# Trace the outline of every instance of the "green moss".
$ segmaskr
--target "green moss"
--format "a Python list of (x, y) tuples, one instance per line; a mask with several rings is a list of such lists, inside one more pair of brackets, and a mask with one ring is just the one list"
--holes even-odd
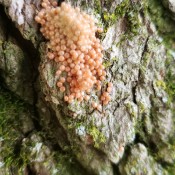
[(135, 111), (134, 110), (133, 106), (129, 103), (126, 104), (127, 109), (130, 114), (132, 118), (136, 118), (137, 115)]
[[(151, 149), (150, 151), (154, 157), (154, 159), (158, 162), (167, 162), (163, 164), (163, 168), (168, 172), (168, 175), (173, 175), (175, 171), (175, 166), (174, 161), (175, 163), (175, 142), (174, 137), (173, 139), (166, 143), (162, 144), (160, 144), (156, 145), (156, 149), (159, 151), (155, 152), (151, 152), (153, 151)], [(171, 142), (172, 141), (174, 142)]]
[(138, 139), (142, 141), (143, 142), (147, 143), (148, 141), (148, 139), (145, 133), (144, 128), (145, 122), (143, 120), (139, 119), (138, 119), (135, 126), (135, 132), (138, 137)]
[(156, 82), (156, 86), (159, 87), (161, 87), (164, 91), (166, 88), (166, 83), (165, 82), (161, 80), (157, 80)]
[(72, 122), (69, 122), (68, 127), (68, 129), (74, 129), (72, 130), (79, 128), (80, 126), (84, 126), (84, 122), (79, 120), (74, 120), (76, 119), (70, 121)]
[(166, 169), (169, 175), (173, 175), (175, 171), (175, 165), (173, 166), (168, 166)]
[[(21, 130), (21, 125), (20, 118), (21, 112), (27, 112), (25, 111), (31, 108), (26, 104), (19, 100), (13, 95), (9, 92), (0, 87), (0, 143), (1, 149), (0, 147), (1, 153), (0, 158), (3, 158), (5, 165), (4, 165), (7, 169), (11, 167), (15, 173), (15, 174), (22, 175), (24, 174), (24, 171), (27, 165), (31, 165), (37, 157), (37, 152), (33, 151), (36, 146), (38, 142), (37, 140), (31, 141), (31, 139), (27, 137), (24, 140), (24, 136)], [(46, 159), (45, 159), (43, 163), (44, 167), (50, 167), (49, 161), (53, 158), (56, 163), (52, 165), (50, 170), (53, 170), (54, 166), (58, 171), (59, 175), (70, 174), (75, 175), (86, 174), (86, 173), (77, 161), (73, 157), (72, 150), (76, 149), (72, 147), (67, 148), (63, 151), (58, 151), (56, 152), (52, 150), (52, 155)], [(47, 134), (40, 132), (36, 133), (42, 136)], [(42, 150), (44, 150), (44, 145), (43, 143)], [(48, 142), (48, 138), (44, 138), (47, 140)], [(53, 174), (52, 172), (49, 174)], [(49, 136), (44, 136), (47, 137)]]
[(12, 95), (1, 87), (0, 88), (0, 128), (1, 148), (1, 155), (4, 160), (6, 166), (15, 166), (21, 167), (26, 160), (25, 159), (22, 154), (21, 156), (20, 154), (19, 145), (23, 136), (20, 130), (20, 121), (19, 117), (21, 112), (24, 112), (24, 108), (25, 104)]
[(145, 107), (143, 103), (142, 102), (138, 102), (139, 108), (139, 112), (140, 114), (144, 112), (145, 111)]
[(103, 132), (99, 131), (99, 129), (94, 126), (92, 126), (87, 129), (87, 133), (92, 136), (94, 143), (94, 147), (99, 148), (100, 144), (105, 143), (106, 142), (106, 138), (105, 137), (102, 133)]
[[(73, 147), (67, 147), (63, 150), (67, 152), (62, 153), (62, 152), (57, 153), (59, 152), (53, 152), (54, 156), (53, 154), (55, 160), (56, 160), (57, 163), (56, 166), (57, 171), (58, 169), (59, 175), (71, 174), (72, 175), (82, 175), (82, 174), (86, 175), (87, 173), (80, 165), (75, 158), (76, 157), (72, 154), (72, 150), (76, 149)], [(79, 154), (79, 152), (76, 153)]]
[(123, 18), (126, 20), (126, 25), (127, 30), (125, 31), (127, 34), (128, 35), (136, 35), (140, 26), (140, 22), (138, 16), (140, 11), (142, 7), (143, 6), (139, 3), (133, 5), (131, 1), (127, 0), (125, 0), (120, 3), (120, 4), (116, 6), (116, 8), (113, 13), (109, 13), (108, 11), (104, 11), (103, 14), (103, 19), (105, 27), (104, 33), (105, 32), (106, 32), (108, 27), (114, 24), (115, 24), (118, 19)]
[[(68, 155), (62, 154), (54, 154), (55, 159), (57, 162), (57, 167), (56, 165), (58, 172), (59, 170), (59, 174), (62, 175), (65, 173), (66, 169), (70, 169), (75, 170), (71, 167), (71, 163), (68, 162), (72, 162), (72, 158)], [(66, 165), (68, 166), (65, 166)]]
[(106, 140), (105, 135), (101, 132), (99, 128), (98, 128), (93, 124), (96, 122), (92, 121), (88, 121), (86, 116), (81, 116), (81, 119), (69, 119), (68, 124), (68, 129), (73, 131), (70, 131), (69, 130), (70, 134), (72, 132), (73, 138), (74, 136), (75, 130), (81, 127), (84, 127), (85, 129), (86, 134), (90, 134), (88, 135), (92, 136), (94, 147), (98, 148), (100, 145), (101, 144), (106, 142)]
[(95, 8), (94, 6), (95, 11), (97, 14), (101, 14), (101, 1), (99, 0), (95, 0), (94, 2), (95, 4)]
[(169, 102), (175, 102), (175, 74), (170, 70), (168, 70), (168, 71), (165, 78), (166, 86), (166, 92), (168, 93), (169, 97)]
[(175, 80), (174, 65), (175, 63), (174, 58), (172, 54), (173, 50), (169, 50), (168, 49), (166, 57), (167, 55), (167, 58), (165, 64), (166, 69), (164, 81), (159, 81), (155, 83), (157, 84), (155, 85), (160, 86), (167, 92), (168, 96), (168, 101), (167, 105), (168, 104), (170, 109), (171, 109), (173, 113), (175, 113), (175, 109), (171, 107), (171, 104), (175, 102)]
[[(116, 22), (117, 18), (117, 17), (114, 13), (110, 14), (109, 12), (104, 12), (103, 16), (105, 25), (106, 25), (106, 28), (112, 25)], [(105, 32), (106, 32), (106, 31), (105, 30)]]
[(112, 64), (112, 62), (110, 61), (103, 61), (103, 66), (106, 68), (110, 67)]
[(119, 59), (120, 58), (114, 57), (113, 56), (112, 61), (117, 62)]
[(14, 55), (18, 58), (23, 59), (24, 58), (24, 54), (22, 50), (16, 45), (11, 42), (5, 42), (4, 45), (5, 48), (4, 53), (7, 58), (12, 57), (14, 57)]
[[(166, 87), (165, 91), (167, 92), (168, 96), (168, 101), (167, 105), (168, 104), (170, 109), (171, 109), (173, 115), (175, 115), (175, 110), (174, 106), (175, 102), (175, 79), (174, 66), (175, 62), (174, 60), (173, 53), (171, 53), (175, 51), (169, 50), (168, 49), (167, 54), (166, 67), (166, 74), (165, 79)], [(173, 136), (171, 139), (170, 137), (170, 143), (174, 148), (175, 142), (175, 140)], [(175, 119), (173, 116), (173, 121), (175, 127), (175, 125)], [(174, 134), (175, 132), (175, 128), (174, 126)], [(174, 153), (175, 155), (175, 152)]]
[(145, 73), (147, 70), (147, 68), (151, 58), (151, 54), (149, 52), (145, 52), (142, 60), (142, 63), (140, 68), (142, 75), (145, 75)]
[(163, 37), (166, 44), (171, 49), (174, 42), (175, 38), (175, 32), (174, 27), (175, 29), (175, 24), (171, 17), (171, 15), (168, 10), (164, 7), (161, 1), (157, 0), (149, 0), (148, 3), (148, 10), (150, 14), (150, 16), (155, 24), (158, 30), (160, 35)]

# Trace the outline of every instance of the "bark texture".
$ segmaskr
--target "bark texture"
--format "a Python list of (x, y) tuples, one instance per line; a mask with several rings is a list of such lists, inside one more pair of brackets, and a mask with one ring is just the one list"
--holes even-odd
[[(34, 20), (34, 16), (40, 8), (40, 0), (0, 0), (0, 77), (1, 81), (0, 90), (0, 171), (2, 175), (20, 174), (62, 175), (94, 174), (99, 175), (134, 175), (138, 174), (153, 175), (173, 175), (175, 171), (175, 119), (174, 115), (175, 91), (175, 70), (174, 66), (175, 52), (175, 3), (171, 0), (139, 0), (88, 0), (70, 0), (71, 4), (79, 7), (95, 17), (99, 26), (103, 26), (104, 32), (98, 36), (101, 40), (104, 48), (104, 65), (107, 71), (107, 81), (113, 82), (114, 86), (112, 94), (112, 99), (109, 105), (103, 107), (103, 113), (91, 109), (89, 103), (84, 102), (80, 104), (76, 102), (68, 105), (63, 101), (63, 95), (56, 87), (57, 78), (55, 76), (56, 64), (46, 59), (46, 42), (39, 32), (39, 27)], [(91, 99), (98, 99), (94, 90), (91, 94)]]

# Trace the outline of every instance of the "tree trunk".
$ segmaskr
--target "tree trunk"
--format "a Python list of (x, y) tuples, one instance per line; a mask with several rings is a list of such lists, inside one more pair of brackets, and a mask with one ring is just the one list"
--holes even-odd
[[(0, 127), (0, 174), (5, 175), (21, 174), (32, 175), (76, 175), (80, 174), (95, 175), (128, 175), (175, 174), (175, 141), (174, 137), (175, 131), (174, 107), (175, 97), (175, 70), (174, 66), (175, 52), (175, 3), (171, 0), (107, 0), (83, 0), (69, 1), (74, 7), (78, 7), (97, 18), (97, 26), (103, 26), (104, 32), (97, 35), (102, 43), (104, 50), (103, 64), (107, 72), (106, 80), (103, 82), (113, 82), (112, 98), (109, 104), (103, 107), (103, 112), (91, 109), (89, 102), (78, 103), (74, 102), (68, 105), (63, 101), (63, 95), (56, 87), (56, 79), (55, 74), (56, 64), (46, 58), (46, 41), (39, 31), (39, 26), (34, 20), (35, 15), (41, 8), (41, 0), (0, 0)], [(97, 98), (95, 91), (91, 91), (91, 100)]]

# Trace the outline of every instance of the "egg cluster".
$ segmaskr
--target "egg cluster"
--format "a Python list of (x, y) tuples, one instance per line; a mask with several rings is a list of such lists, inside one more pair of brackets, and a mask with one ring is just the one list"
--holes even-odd
[[(47, 45), (48, 49), (47, 57), (51, 60), (53, 60), (58, 63), (58, 69), (56, 72), (56, 76), (60, 78), (57, 83), (57, 86), (61, 92), (65, 92), (64, 100), (70, 104), (75, 98), (80, 102), (84, 100), (88, 101), (91, 97), (89, 95), (94, 87), (97, 91), (101, 91), (102, 82), (105, 78), (106, 74), (105, 69), (102, 63), (103, 61), (102, 47), (100, 43), (100, 40), (96, 38), (95, 33), (102, 30), (95, 27), (95, 22), (93, 17), (83, 12), (81, 12), (79, 8), (74, 8), (69, 4), (63, 2), (60, 7), (57, 7), (56, 1), (43, 0), (41, 4), (43, 8), (37, 15), (35, 18), (36, 21), (41, 24), (41, 31), (45, 38), (49, 40)], [(106, 92), (102, 92), (101, 98), (101, 104), (105, 105), (109, 103), (110, 99), (110, 93), (112, 89), (112, 83), (108, 83), (108, 86)], [(92, 102), (92, 107), (100, 110), (101, 105), (96, 103), (97, 102)]]

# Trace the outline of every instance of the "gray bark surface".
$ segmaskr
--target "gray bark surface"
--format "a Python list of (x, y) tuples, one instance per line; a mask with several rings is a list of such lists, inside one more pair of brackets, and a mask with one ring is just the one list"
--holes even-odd
[[(154, 175), (175, 175), (175, 120), (174, 116), (175, 90), (175, 71), (174, 67), (175, 51), (175, 3), (171, 0), (148, 0), (130, 0), (115, 0), (107, 1), (93, 0), (87, 1), (83, 0), (69, 1), (73, 6), (78, 6), (97, 19), (97, 25), (103, 26), (104, 32), (99, 36), (104, 48), (104, 63), (107, 72), (106, 81), (113, 82), (112, 100), (108, 105), (103, 107), (103, 113), (90, 108), (89, 102), (78, 103), (74, 102), (68, 105), (63, 101), (63, 95), (56, 87), (57, 78), (55, 74), (57, 65), (46, 58), (46, 42), (39, 31), (39, 26), (34, 20), (35, 15), (40, 9), (40, 0), (0, 0), (0, 78), (1, 82), (0, 89), (0, 152), (0, 174), (5, 175), (17, 174), (66, 175), (90, 174), (101, 175)], [(91, 99), (98, 99), (94, 90), (91, 94)]]

